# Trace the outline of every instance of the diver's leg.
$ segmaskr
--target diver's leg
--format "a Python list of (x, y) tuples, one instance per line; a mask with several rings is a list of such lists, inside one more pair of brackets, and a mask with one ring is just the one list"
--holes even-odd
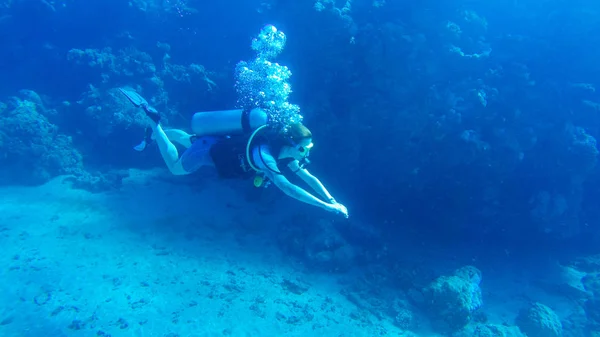
[(174, 144), (168, 138), (160, 124), (160, 115), (157, 110), (151, 107), (147, 104), (143, 104), (142, 107), (151, 121), (152, 131), (153, 131), (152, 138), (154, 138), (158, 144), (159, 150), (164, 161), (171, 173), (175, 175), (183, 175), (191, 173), (187, 171), (182, 167), (178, 152)]
[(153, 136), (157, 143), (162, 157), (172, 174), (177, 175), (185, 175), (190, 173), (185, 171), (182, 166), (179, 160), (178, 152), (174, 144), (169, 141), (169, 139), (160, 125), (161, 124), (153, 124)]
[(182, 130), (176, 129), (166, 129), (168, 130), (163, 130), (169, 140), (172, 142), (179, 144), (187, 149), (191, 146), (192, 142), (192, 136)]

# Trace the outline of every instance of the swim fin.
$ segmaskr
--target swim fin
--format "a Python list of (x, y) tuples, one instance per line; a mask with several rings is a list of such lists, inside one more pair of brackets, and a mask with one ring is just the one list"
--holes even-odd
[[(146, 99), (145, 99), (134, 90), (131, 88), (119, 88), (119, 90), (135, 107), (139, 107), (143, 108), (147, 116), (153, 120), (157, 125), (160, 121), (160, 116), (158, 112), (154, 108), (150, 107)], [(138, 145), (134, 146), (134, 150), (141, 152), (145, 150), (152, 142), (152, 128), (145, 128), (145, 137)]]
[(137, 145), (133, 147), (135, 151), (141, 152), (145, 150), (148, 146), (148, 145), (152, 144), (153, 140), (152, 139), (152, 129), (148, 127), (145, 130), (145, 136), (143, 140)]
[(127, 88), (123, 87), (118, 89), (123, 93), (134, 106), (143, 108), (147, 116), (156, 123), (159, 124), (160, 122), (160, 115), (157, 110), (152, 107), (148, 104), (147, 99), (145, 99), (134, 90), (131, 88)]
[(124, 94), (134, 106), (139, 107), (143, 107), (144, 105), (148, 105), (148, 102), (140, 95), (134, 90), (131, 88), (119, 88), (120, 92)]

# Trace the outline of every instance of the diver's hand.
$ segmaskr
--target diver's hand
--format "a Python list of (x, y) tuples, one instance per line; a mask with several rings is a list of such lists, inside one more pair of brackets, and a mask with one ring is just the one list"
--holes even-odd
[(348, 218), (349, 217), (347, 208), (343, 205), (338, 203), (331, 203), (333, 204), (328, 204), (326, 205), (326, 209), (331, 212), (338, 213), (336, 214), (341, 214), (346, 218)]

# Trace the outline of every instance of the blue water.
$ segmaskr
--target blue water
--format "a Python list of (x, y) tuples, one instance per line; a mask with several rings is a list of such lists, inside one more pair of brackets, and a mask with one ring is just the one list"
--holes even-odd
[[(595, 336), (600, 333), (600, 223), (600, 173), (598, 145), (600, 118), (600, 3), (589, 1), (523, 1), (267, 0), (165, 0), (99, 1), (5, 0), (0, 3), (0, 263), (0, 336), (521, 336)], [(191, 115), (200, 111), (260, 108), (269, 114), (272, 127), (284, 130), (299, 119), (312, 131), (314, 144), (308, 169), (349, 212), (349, 218), (290, 198), (273, 184), (266, 188), (254, 188), (252, 180), (221, 179), (210, 166), (185, 176), (170, 174), (154, 141), (143, 153), (132, 149), (142, 140), (151, 121), (118, 90), (124, 86), (138, 93), (162, 115), (162, 126), (191, 132)], [(324, 199), (297, 177), (289, 176), (291, 182)]]

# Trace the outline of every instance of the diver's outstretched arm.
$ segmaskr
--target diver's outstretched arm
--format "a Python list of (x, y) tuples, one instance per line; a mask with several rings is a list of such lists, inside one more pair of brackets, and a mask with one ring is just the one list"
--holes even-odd
[(295, 199), (308, 204), (319, 207), (330, 212), (340, 214), (347, 218), (348, 216), (348, 212), (345, 206), (337, 203), (330, 203), (324, 202), (303, 189), (293, 184), (282, 174), (275, 174), (271, 172), (265, 172), (268, 178), (281, 190), (287, 195)]
[(295, 199), (305, 203), (325, 209), (328, 209), (328, 204), (322, 201), (303, 189), (293, 184), (284, 176), (280, 174), (268, 174), (270, 179), (275, 185), (287, 195)]
[(308, 185), (316, 192), (324, 198), (329, 204), (333, 205), (334, 211), (343, 214), (347, 219), (348, 213), (347, 208), (343, 205), (338, 203), (331, 195), (325, 187), (318, 178), (313, 175), (307, 170), (299, 166), (298, 161), (294, 161), (287, 165), (298, 176)]
[(298, 169), (294, 171), (300, 178), (316, 192), (320, 195), (326, 200), (331, 203), (336, 203), (335, 199), (332, 196), (318, 178), (313, 175), (303, 168), (298, 167)]

